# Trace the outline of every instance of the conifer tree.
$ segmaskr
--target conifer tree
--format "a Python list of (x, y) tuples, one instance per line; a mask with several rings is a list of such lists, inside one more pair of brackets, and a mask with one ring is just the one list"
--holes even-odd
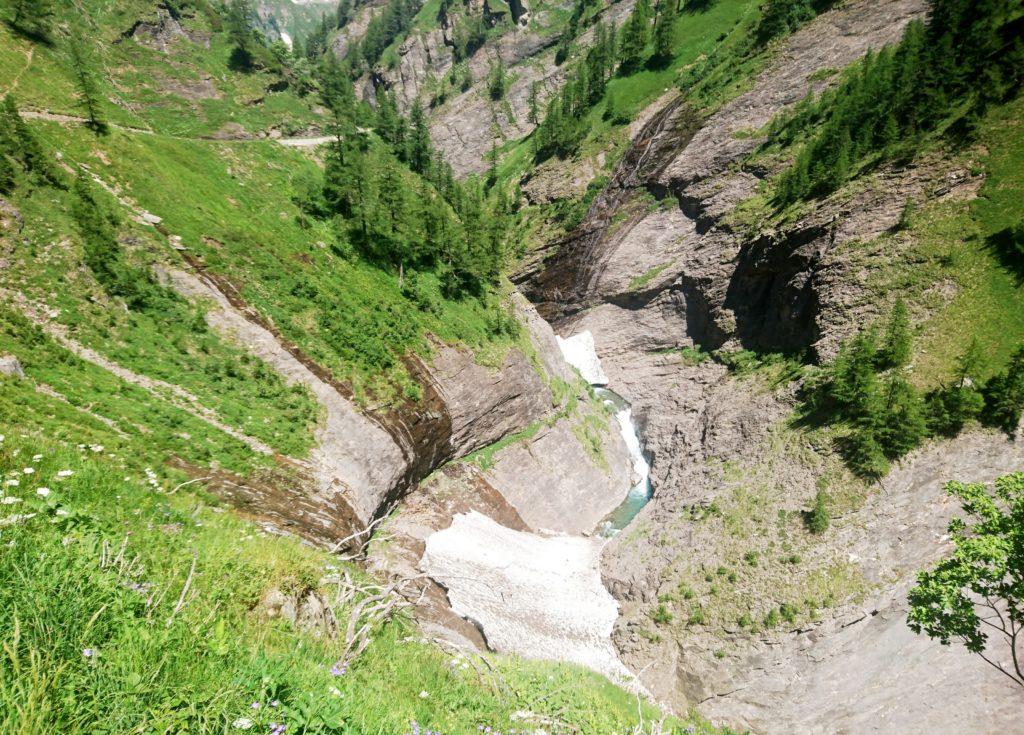
[(420, 174), (426, 174), (431, 162), (431, 141), (425, 114), (420, 101), (416, 100), (413, 105), (410, 115), (409, 164), (411, 169)]
[(69, 43), (72, 65), (72, 70), (77, 88), (78, 100), (86, 117), (88, 126), (97, 134), (106, 134), (108, 127), (103, 115), (101, 104), (102, 99), (94, 70), (86, 48), (76, 36), (72, 36)]
[(12, 9), (11, 26), (22, 35), (32, 40), (49, 43), (54, 6), (53, 0), (13, 0)]
[(674, 35), (677, 13), (677, 0), (661, 0), (654, 33), (654, 48), (651, 60), (654, 65), (663, 66), (670, 62), (674, 54)]
[(905, 302), (901, 299), (896, 300), (884, 334), (883, 343), (878, 355), (880, 368), (901, 368), (908, 364), (911, 354), (912, 340), (909, 316)]
[(257, 17), (251, 0), (231, 0), (226, 6), (225, 21), (229, 36), (234, 45), (229, 63), (232, 68), (239, 71), (250, 71), (255, 67), (259, 44), (256, 29)]
[(649, 0), (638, 0), (629, 19), (623, 26), (618, 43), (620, 63), (619, 67), (620, 73), (625, 74), (631, 73), (641, 66), (649, 38), (649, 26), (651, 10)]
[(888, 378), (885, 390), (885, 407), (878, 423), (878, 438), (886, 454), (891, 458), (901, 457), (919, 445), (927, 433), (922, 400), (918, 394), (902, 375), (895, 373)]
[(535, 81), (531, 84), (528, 105), (528, 113), (527, 118), (529, 122), (535, 125), (539, 124), (539, 104), (538, 100), (539, 86), (539, 82)]
[(986, 423), (1001, 429), (1011, 436), (1015, 434), (1020, 423), (1024, 405), (1024, 347), (1020, 347), (1014, 354), (1006, 371), (991, 378), (983, 390), (985, 402), (983, 417)]

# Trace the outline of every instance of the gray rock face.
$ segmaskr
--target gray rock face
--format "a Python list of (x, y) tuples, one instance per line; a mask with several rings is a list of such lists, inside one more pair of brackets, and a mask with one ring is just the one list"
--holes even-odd
[(511, 445), (497, 453), (490, 468), (483, 473), (486, 480), (512, 505), (531, 528), (574, 534), (590, 534), (602, 520), (621, 503), (632, 483), (630, 458), (622, 438), (610, 421), (602, 433), (601, 462), (596, 462), (573, 432), (573, 422), (562, 418), (554, 426), (543, 428), (529, 440)]
[(25, 374), (20, 361), (15, 357), (11, 355), (0, 355), (0, 375), (17, 378), (24, 378)]
[[(213, 302), (206, 316), (212, 325), (252, 351), (292, 383), (307, 386), (323, 408), (325, 417), (317, 432), (317, 444), (306, 461), (293, 460), (311, 476), (313, 486), (304, 499), (296, 489), (273, 483), (254, 484), (243, 489), (227, 487), (224, 494), (231, 500), (320, 542), (335, 540), (366, 527), (437, 466), (495, 441), (551, 413), (552, 395), (528, 359), (519, 350), (511, 349), (499, 370), (478, 366), (469, 352), (438, 344), (431, 364), (409, 357), (408, 368), (423, 390), (423, 399), (381, 409), (359, 410), (346, 387), (318, 367), (240, 300), (228, 282), (210, 275), (199, 275), (179, 270), (167, 270), (160, 276), (183, 296)], [(540, 344), (548, 337), (543, 332), (537, 339)], [(520, 302), (521, 311), (530, 310)]]
[[(748, 633), (735, 624), (655, 627), (650, 614), (662, 595), (677, 596), (690, 568), (701, 578), (756, 547), (757, 537), (698, 523), (703, 511), (745, 483), (763, 483), (772, 493), (765, 524), (781, 523), (774, 513), (800, 514), (814, 496), (829, 451), (800, 434), (809, 463), (794, 461), (776, 446), (794, 403), (791, 393), (733, 379), (714, 361), (688, 363), (674, 350), (698, 343), (706, 347), (741, 346), (771, 350), (809, 347), (826, 359), (857, 324), (876, 315), (867, 294), (866, 271), (899, 253), (870, 254), (856, 264), (844, 257), (844, 243), (868, 241), (895, 226), (906, 198), (972, 197), (979, 182), (945, 163), (878, 172), (855, 192), (828, 198), (782, 230), (752, 237), (735, 217), (735, 206), (755, 193), (764, 171), (744, 171), (737, 164), (757, 144), (746, 135), (804, 96), (816, 69), (845, 66), (869, 49), (897, 40), (905, 24), (925, 11), (919, 0), (852, 1), (820, 17), (790, 39), (749, 90), (701, 124), (669, 97), (634, 132), (636, 141), (573, 239), (517, 278), (523, 289), (562, 333), (590, 330), (609, 381), (631, 404), (642, 441), (652, 457), (653, 500), (602, 555), (603, 580), (623, 606), (614, 638), (622, 659), (654, 694), (680, 708), (695, 705), (712, 718), (757, 732), (814, 733), (1004, 731), (1018, 726), (1019, 696), (977, 657), (912, 634), (906, 626), (906, 593), (916, 570), (935, 561), (948, 547), (944, 526), (955, 509), (940, 489), (947, 479), (986, 480), (1024, 465), (1020, 447), (999, 436), (979, 433), (927, 448), (903, 462), (860, 507), (843, 515), (804, 557), (804, 569), (843, 569), (864, 583), (864, 595), (842, 595), (802, 629)], [(778, 590), (755, 586), (764, 578), (753, 575), (742, 601), (755, 618), (779, 603)], [(638, 188), (679, 203), (651, 211), (637, 205)], [(697, 601), (708, 609), (725, 603), (711, 595)], [(756, 494), (744, 514), (761, 517)], [(744, 479), (727, 481), (730, 470)]]
[[(758, 144), (748, 133), (762, 127), (778, 112), (827, 82), (809, 80), (818, 69), (843, 67), (869, 50), (897, 40), (905, 24), (925, 11), (923, 0), (891, 0), (879, 3), (860, 0), (826, 14), (795, 34), (750, 89), (701, 123), (670, 97), (636, 134), (636, 143), (619, 165), (607, 190), (595, 201), (585, 222), (538, 271), (522, 273), (517, 279), (548, 319), (569, 320), (576, 311), (607, 301), (641, 310), (649, 304), (660, 310), (665, 303), (658, 293), (671, 290), (688, 326), (685, 336), (714, 349), (732, 341), (753, 348), (781, 351), (800, 350), (814, 345), (821, 356), (828, 356), (841, 336), (863, 316), (857, 296), (863, 291), (842, 257), (840, 246), (853, 239), (867, 239), (894, 225), (908, 193), (930, 196), (936, 188), (929, 182), (948, 172), (907, 171), (881, 174), (850, 201), (834, 195), (801, 221), (752, 241), (729, 217), (736, 205), (756, 192), (759, 174), (737, 170), (736, 164)], [(634, 201), (639, 188), (674, 197), (679, 209), (647, 212)], [(638, 285), (634, 280), (646, 274), (648, 281)]]

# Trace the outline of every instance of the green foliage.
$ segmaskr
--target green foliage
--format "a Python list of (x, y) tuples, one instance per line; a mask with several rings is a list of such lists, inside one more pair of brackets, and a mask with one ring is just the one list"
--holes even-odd
[(674, 54), (674, 48), (675, 26), (678, 15), (677, 0), (661, 0), (658, 4), (658, 10), (653, 38), (653, 51), (650, 61), (654, 66), (662, 67), (670, 62)]
[(836, 0), (769, 0), (764, 7), (762, 16), (755, 33), (757, 43), (762, 46), (775, 39), (791, 33), (808, 21), (834, 4)]
[(76, 35), (72, 35), (69, 41), (69, 49), (71, 60), (71, 66), (77, 89), (78, 101), (91, 129), (98, 134), (105, 134), (108, 128), (102, 109), (102, 99), (93, 63), (86, 48)]
[(83, 243), (84, 261), (109, 296), (123, 298), (129, 308), (143, 308), (152, 297), (152, 292), (155, 286), (145, 272), (135, 268), (126, 263), (117, 238), (118, 219), (97, 197), (93, 186), (84, 173), (79, 173), (74, 185), (75, 198), (73, 212)]
[[(948, 531), (954, 545), (953, 553), (929, 570), (919, 573), (916, 586), (909, 593), (908, 625), (914, 632), (923, 633), (947, 646), (955, 639), (1024, 688), (1024, 653), (1019, 633), (1024, 623), (1024, 474), (1015, 473), (998, 478), (991, 490), (983, 484), (948, 483), (945, 491), (961, 503), (965, 516), (950, 520)], [(1005, 653), (1010, 653), (1010, 664), (1003, 664)]]
[(650, 24), (652, 16), (652, 12), (649, 0), (638, 0), (629, 18), (623, 26), (618, 41), (619, 74), (628, 74), (640, 68), (645, 60), (646, 49), (650, 39)]
[(492, 101), (499, 101), (504, 98), (508, 82), (508, 76), (503, 59), (499, 53), (496, 60), (492, 64), (488, 76), (488, 93)]
[(379, 61), (384, 51), (400, 36), (408, 31), (419, 9), (419, 0), (389, 0), (382, 11), (372, 18), (359, 45), (359, 52), (368, 67), (372, 67)]
[(982, 417), (985, 422), (1002, 430), (1011, 436), (1016, 434), (1024, 409), (1024, 345), (1014, 353), (1006, 370), (992, 377), (983, 389), (985, 404)]
[[(933, 0), (927, 24), (910, 23), (899, 46), (868, 54), (838, 86), (824, 93), (816, 103), (809, 98), (784, 120), (774, 122), (772, 141), (786, 145), (813, 130), (814, 136), (798, 155), (795, 162), (777, 181), (776, 198), (780, 205), (832, 193), (855, 174), (864, 158), (875, 155), (875, 161), (911, 154), (931, 131), (942, 130), (961, 137), (971, 134), (977, 118), (991, 105), (1017, 93), (1024, 67), (1024, 43), (1012, 28), (1018, 13), (1011, 0)], [(780, 0), (772, 5), (785, 6), (802, 16), (803, 0)]]
[(810, 511), (804, 514), (805, 522), (809, 531), (814, 534), (821, 534), (828, 530), (830, 524), (829, 499), (828, 495), (824, 490), (819, 490), (815, 496), (813, 507)]
[(55, 11), (53, 0), (11, 0), (8, 22), (12, 28), (25, 37), (31, 40), (47, 43), (51, 41), (52, 24)]
[(896, 301), (892, 311), (882, 339), (882, 343), (877, 356), (880, 369), (897, 369), (905, 367), (910, 361), (912, 345), (909, 314), (905, 303), (901, 298)]
[(671, 623), (674, 617), (672, 613), (665, 604), (659, 604), (651, 614), (651, 618), (654, 623), (658, 625), (667, 625)]

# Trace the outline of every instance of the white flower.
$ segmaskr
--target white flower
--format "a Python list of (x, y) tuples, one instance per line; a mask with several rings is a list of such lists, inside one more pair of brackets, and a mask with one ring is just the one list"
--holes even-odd
[(20, 482), (16, 479), (7, 479), (4, 484), (9, 487), (16, 487), (20, 485)]
[(5, 435), (0, 434), (0, 442), (4, 441), (5, 439)]
[(68, 477), (74, 474), (72, 470), (62, 470), (57, 472), (56, 477), (63, 478)]
[(336, 687), (331, 686), (328, 690), (331, 695), (338, 697), (343, 697), (342, 692)]
[(418, 694), (421, 699), (425, 699), (429, 697), (430, 696), (428, 692), (426, 691), (422, 691)]
[(44, 498), (50, 495), (50, 489), (46, 487), (41, 487), (36, 490), (36, 494)]
[(33, 455), (32, 460), (34, 462), (39, 462), (43, 458), (43, 454), (37, 454)]
[(90, 648), (86, 648), (82, 650), (82, 654), (84, 658), (89, 659), (94, 657), (96, 653), (94, 649)]
[(27, 467), (22, 470), (23, 474), (28, 475), (34, 474), (35, 470), (35, 469), (31, 467)]
[(99, 453), (103, 451), (104, 447), (101, 445), (91, 445), (90, 449), (95, 453)]
[(60, 517), (65, 517), (69, 515), (68, 511), (62, 508), (60, 508), (56, 510), (55, 514)]
[(0, 504), (7, 505), (11, 505), (16, 504), (22, 502), (20, 498), (13, 497), (7, 496), (9, 497), (4, 497), (0, 500)]
[(242, 730), (248, 730), (254, 725), (253, 721), (247, 718), (241, 717), (233, 721), (232, 725), (235, 729)]

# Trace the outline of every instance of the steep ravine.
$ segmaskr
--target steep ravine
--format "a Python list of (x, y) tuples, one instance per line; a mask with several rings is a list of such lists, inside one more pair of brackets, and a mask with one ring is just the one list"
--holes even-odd
[[(819, 539), (800, 547), (798, 570), (782, 561), (775, 536), (758, 536), (758, 522), (789, 544), (804, 534), (797, 520), (822, 482), (846, 482), (829, 455), (786, 426), (795, 404), (792, 392), (732, 378), (724, 366), (679, 354), (680, 347), (744, 347), (769, 351), (809, 350), (819, 358), (831, 357), (840, 341), (877, 313), (854, 263), (842, 258), (842, 244), (872, 239), (894, 226), (909, 195), (919, 200), (971, 198), (979, 182), (947, 163), (883, 172), (847, 197), (832, 196), (777, 230), (751, 236), (729, 216), (756, 191), (762, 171), (744, 171), (742, 161), (757, 144), (750, 134), (807, 92), (828, 85), (826, 70), (842, 68), (866, 52), (897, 39), (905, 24), (925, 11), (918, 0), (844, 3), (793, 35), (746, 92), (691, 130), (677, 101), (662, 102), (578, 230), (551, 248), (516, 279), (561, 334), (592, 333), (606, 377), (632, 405), (650, 454), (656, 494), (627, 531), (609, 542), (602, 555), (603, 580), (622, 605), (614, 637), (619, 656), (654, 696), (678, 708), (696, 705), (716, 719), (763, 733), (1014, 731), (1019, 725), (1019, 696), (978, 658), (913, 635), (906, 626), (906, 592), (915, 571), (939, 558), (949, 544), (943, 529), (954, 509), (941, 490), (946, 480), (987, 481), (1024, 464), (1023, 443), (981, 431), (926, 447), (908, 458)], [(831, 601), (806, 623), (750, 631), (735, 622), (743, 613), (761, 620), (785, 591), (800, 592), (804, 580)], [(674, 205), (634, 213), (627, 192), (641, 188), (672, 199)], [(716, 588), (733, 569), (740, 609), (726, 608)], [(728, 526), (714, 516), (716, 500), (747, 499)], [(654, 611), (664, 600), (675, 614), (656, 622)], [(657, 160), (646, 160), (636, 181), (634, 163), (653, 148)], [(704, 626), (693, 609), (726, 621)], [(636, 275), (651, 273), (642, 288), (632, 287)]]

